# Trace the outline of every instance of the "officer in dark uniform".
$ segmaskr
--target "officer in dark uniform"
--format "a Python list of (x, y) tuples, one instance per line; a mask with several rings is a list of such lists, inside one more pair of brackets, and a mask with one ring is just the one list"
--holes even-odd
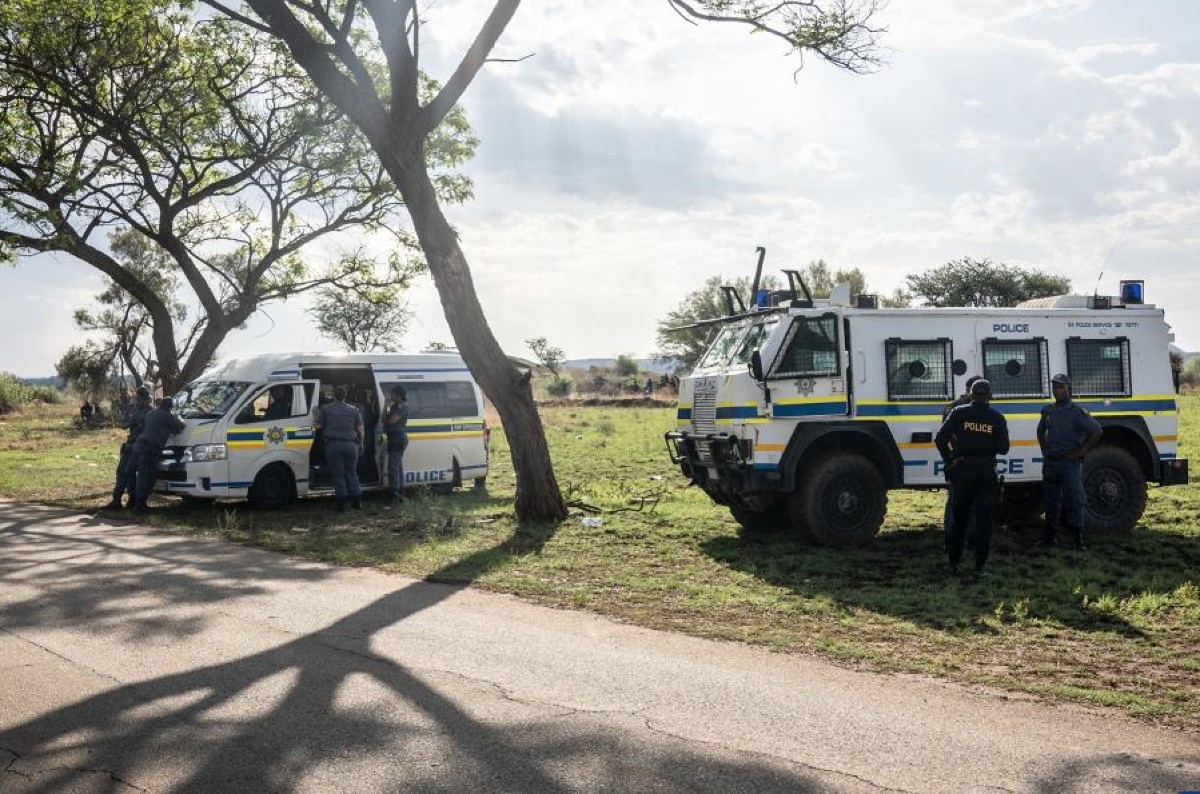
[(111, 500), (102, 510), (120, 510), (122, 506), (122, 497), (127, 491), (129, 495), (128, 506), (133, 507), (135, 492), (136, 468), (133, 462), (135, 444), (143, 429), (145, 420), (152, 408), (152, 396), (147, 386), (139, 386), (136, 392), (136, 404), (124, 420), (128, 429), (127, 438), (120, 448), (120, 456), (116, 472), (116, 479)]
[(391, 401), (388, 406), (385, 421), (385, 431), (387, 439), (387, 462), (388, 484), (392, 494), (392, 506), (399, 506), (404, 500), (403, 490), (404, 484), (403, 458), (408, 442), (407, 424), (410, 416), (410, 409), (406, 401), (406, 391), (402, 385), (394, 385), (390, 392)]
[(346, 401), (347, 391), (346, 386), (337, 386), (334, 390), (335, 401), (323, 406), (319, 410), (315, 425), (318, 430), (322, 431), (325, 445), (325, 455), (334, 483), (336, 507), (340, 511), (344, 511), (348, 500), (357, 508), (362, 508), (362, 493), (357, 468), (359, 455), (363, 449), (364, 437), (364, 423), (359, 409)]
[(133, 509), (140, 512), (146, 508), (146, 504), (157, 477), (157, 467), (167, 442), (172, 435), (185, 429), (185, 423), (171, 412), (173, 405), (172, 399), (168, 397), (159, 399), (157, 406), (147, 414), (142, 430), (134, 445), (134, 466), (136, 470), (136, 483)]
[(997, 480), (995, 469), (996, 456), (1008, 453), (1010, 445), (1006, 418), (988, 405), (992, 388), (986, 379), (979, 379), (971, 388), (972, 404), (954, 408), (935, 436), (935, 443), (946, 465), (946, 470), (954, 486), (955, 504), (953, 527), (946, 540), (951, 573), (958, 575), (967, 525), (974, 510), (975, 524), (975, 566), (973, 578), (977, 580), (988, 575), (984, 569), (990, 549), (993, 495)]
[(1083, 458), (1102, 439), (1102, 427), (1085, 409), (1072, 402), (1070, 378), (1063, 373), (1052, 376), (1052, 391), (1055, 402), (1043, 408), (1037, 430), (1037, 437), (1043, 456), (1042, 473), (1044, 489), (1046, 524), (1040, 547), (1053, 548), (1058, 527), (1063, 519), (1071, 532), (1076, 550), (1084, 551), (1083, 530), (1086, 501), (1082, 478)]
[[(967, 379), (963, 394), (945, 407), (942, 418), (944, 423), (951, 411), (960, 406), (968, 405), (972, 402), (971, 389), (975, 382), (982, 378), (978, 375), (973, 375)], [(947, 499), (944, 514), (944, 529), (948, 537), (953, 524), (953, 518), (955, 499), (953, 483), (947, 472), (946, 476), (947, 486)], [(973, 516), (968, 525), (967, 536), (967, 549), (972, 548), (973, 540)]]

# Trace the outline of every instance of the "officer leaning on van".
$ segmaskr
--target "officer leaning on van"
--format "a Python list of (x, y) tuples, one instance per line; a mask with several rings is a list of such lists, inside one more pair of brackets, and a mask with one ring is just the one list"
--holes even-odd
[(152, 408), (152, 396), (147, 386), (138, 386), (136, 393), (136, 404), (125, 419), (125, 423), (128, 429), (126, 441), (121, 445), (120, 456), (116, 472), (116, 478), (111, 500), (102, 510), (120, 510), (122, 506), (122, 498), (125, 493), (129, 492), (128, 506), (132, 507), (135, 500), (136, 467), (134, 463), (134, 446), (144, 427), (145, 420)]
[(1055, 402), (1043, 408), (1037, 430), (1037, 436), (1043, 457), (1042, 472), (1045, 502), (1046, 526), (1040, 545), (1044, 548), (1053, 547), (1060, 521), (1072, 532), (1075, 549), (1084, 551), (1083, 530), (1085, 511), (1085, 498), (1082, 475), (1083, 458), (1102, 438), (1102, 427), (1084, 408), (1075, 404), (1071, 398), (1071, 382), (1066, 374), (1057, 374), (1052, 377), (1052, 392)]
[(357, 471), (358, 459), (364, 440), (364, 424), (360, 410), (346, 402), (347, 390), (345, 386), (335, 386), (333, 402), (320, 407), (315, 423), (316, 428), (324, 433), (325, 455), (334, 483), (336, 508), (344, 512), (348, 501), (356, 508), (362, 508), (362, 491)]
[(393, 505), (397, 506), (404, 501), (403, 491), (404, 483), (403, 458), (408, 442), (407, 426), (410, 410), (406, 401), (406, 390), (401, 385), (396, 385), (390, 391), (391, 401), (387, 409), (385, 424), (385, 431), (387, 438), (387, 462), (388, 484), (392, 493)]
[(991, 395), (991, 385), (986, 379), (979, 379), (971, 387), (972, 404), (954, 408), (935, 436), (935, 443), (946, 465), (946, 470), (953, 485), (955, 502), (953, 527), (946, 540), (951, 574), (958, 575), (968, 521), (974, 512), (975, 526), (974, 548), (975, 558), (974, 579), (978, 580), (988, 575), (984, 569), (990, 549), (993, 495), (997, 481), (995, 456), (1007, 453), (1010, 445), (1006, 418), (988, 405)]
[(148, 498), (157, 478), (157, 468), (167, 441), (172, 435), (181, 431), (185, 428), (184, 422), (172, 413), (173, 402), (170, 397), (163, 397), (158, 401), (157, 406), (146, 415), (142, 430), (134, 445), (134, 466), (136, 470), (136, 480), (133, 509), (137, 511), (145, 510)]

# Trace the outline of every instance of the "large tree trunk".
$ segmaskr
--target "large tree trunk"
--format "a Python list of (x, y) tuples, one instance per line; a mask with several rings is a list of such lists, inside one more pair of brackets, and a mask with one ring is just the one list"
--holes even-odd
[(441, 210), (432, 184), (423, 166), (413, 167), (395, 167), (389, 168), (403, 196), (438, 290), (447, 321), (456, 344), (471, 372), (500, 414), (510, 449), (517, 480), (516, 511), (519, 522), (565, 520), (567, 513), (553, 470), (543, 427), (539, 418), (529, 382), (507, 358), (490, 329), (478, 300), (468, 266), (457, 237)]

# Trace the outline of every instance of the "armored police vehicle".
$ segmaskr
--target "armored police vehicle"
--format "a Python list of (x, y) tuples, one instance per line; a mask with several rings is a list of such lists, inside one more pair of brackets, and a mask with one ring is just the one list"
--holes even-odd
[(1142, 303), (1142, 282), (1123, 282), (1122, 297), (1066, 296), (1012, 308), (879, 309), (872, 295), (851, 302), (848, 288), (841, 284), (830, 300), (813, 300), (796, 271), (787, 271), (790, 289), (770, 292), (755, 289), (755, 306), (746, 310), (736, 294), (727, 293), (729, 316), (708, 322), (718, 327), (714, 340), (692, 373), (681, 380), (676, 430), (665, 435), (672, 462), (717, 503), (726, 506), (746, 532), (790, 527), (824, 545), (853, 548), (871, 542), (885, 517), (888, 489), (944, 487), (943, 463), (932, 442), (947, 405), (964, 391), (966, 379), (977, 374), (992, 382), (993, 406), (1007, 417), (1013, 448), (996, 466), (1006, 482), (998, 513), (1035, 512), (1041, 507), (1041, 455), (1035, 432), (1041, 408), (1051, 400), (1050, 379), (1058, 371), (1070, 375), (1075, 400), (1103, 426), (1103, 440), (1086, 458), (1084, 468), (1088, 525), (1092, 530), (1127, 531), (1135, 525), (1145, 508), (1148, 482), (1169, 485), (1187, 483), (1187, 460), (1178, 457), (1178, 415), (1168, 355), (1169, 332), (1162, 310)]
[(247, 497), (255, 507), (278, 508), (309, 494), (332, 493), (332, 479), (325, 462), (323, 438), (313, 425), (317, 408), (332, 400), (335, 386), (347, 388), (347, 401), (358, 406), (365, 420), (365, 444), (358, 471), (364, 489), (386, 488), (386, 445), (382, 440), (383, 405), (393, 385), (403, 385), (407, 392), (409, 445), (404, 455), (405, 483), (409, 486), (425, 484), (448, 490), (470, 480), (480, 487), (488, 474), (489, 430), (484, 420), (482, 395), (461, 358), (455, 354), (273, 354), (228, 361), (211, 369), (175, 395), (175, 410), (187, 426), (164, 451), (155, 491), (182, 496), (186, 501)]

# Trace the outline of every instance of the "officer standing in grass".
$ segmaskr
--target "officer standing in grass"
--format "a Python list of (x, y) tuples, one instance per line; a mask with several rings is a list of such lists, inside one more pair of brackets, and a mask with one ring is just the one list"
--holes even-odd
[(1083, 485), (1082, 472), (1084, 456), (1102, 439), (1102, 427), (1086, 410), (1074, 403), (1071, 397), (1071, 382), (1066, 374), (1057, 374), (1052, 377), (1052, 392), (1055, 402), (1043, 408), (1036, 432), (1043, 458), (1042, 471), (1044, 491), (1046, 523), (1040, 547), (1053, 548), (1059, 523), (1064, 523), (1072, 534), (1075, 550), (1084, 551), (1083, 535), (1086, 501)]
[(334, 388), (334, 401), (320, 408), (315, 424), (317, 429), (323, 432), (326, 458), (334, 484), (337, 511), (344, 511), (348, 502), (356, 508), (362, 508), (362, 492), (357, 469), (359, 455), (364, 445), (364, 425), (361, 413), (358, 408), (346, 402), (347, 388), (339, 385)]
[(143, 429), (146, 418), (152, 410), (152, 399), (150, 391), (146, 386), (138, 386), (136, 393), (136, 404), (124, 420), (128, 429), (127, 438), (120, 448), (120, 456), (116, 473), (116, 479), (111, 500), (102, 510), (120, 510), (122, 506), (122, 498), (125, 493), (129, 494), (128, 506), (133, 507), (135, 500), (136, 467), (134, 463), (134, 446)]
[(391, 401), (388, 407), (385, 420), (385, 431), (387, 438), (387, 464), (388, 482), (392, 495), (392, 506), (399, 506), (404, 500), (403, 488), (404, 484), (403, 456), (408, 443), (407, 425), (410, 411), (406, 401), (406, 391), (403, 386), (397, 385), (390, 390)]
[(975, 520), (975, 564), (973, 577), (976, 581), (988, 576), (985, 566), (990, 550), (994, 490), (997, 483), (996, 456), (1006, 454), (1010, 446), (1006, 417), (990, 407), (991, 387), (987, 380), (981, 378), (971, 386), (971, 404), (954, 408), (935, 436), (935, 443), (946, 465), (946, 470), (954, 489), (955, 504), (953, 527), (947, 538), (947, 547), (951, 574), (958, 575), (967, 525), (973, 513)]
[(133, 509), (138, 512), (145, 510), (149, 496), (157, 478), (157, 467), (167, 442), (171, 436), (185, 429), (185, 423), (172, 413), (173, 402), (170, 397), (163, 397), (158, 402), (156, 407), (146, 415), (143, 427), (134, 445), (134, 466), (136, 470), (136, 482)]
[[(973, 375), (966, 380), (964, 393), (944, 409), (942, 418), (944, 423), (952, 410), (960, 406), (968, 405), (972, 402), (971, 387), (982, 378), (978, 375)], [(946, 476), (947, 484), (947, 498), (944, 513), (944, 529), (948, 537), (953, 524), (953, 518), (955, 501), (954, 484), (947, 472)], [(968, 550), (973, 547), (973, 537), (974, 521), (973, 516), (968, 525), (966, 543)]]

